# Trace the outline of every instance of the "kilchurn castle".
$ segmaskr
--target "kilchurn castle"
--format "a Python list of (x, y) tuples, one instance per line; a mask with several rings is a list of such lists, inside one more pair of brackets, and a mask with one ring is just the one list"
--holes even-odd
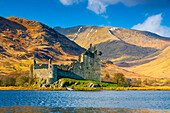
[(33, 64), (31, 67), (30, 72), (33, 77), (46, 79), (49, 84), (54, 82), (58, 80), (60, 78), (64, 77), (78, 79), (84, 79), (97, 81), (101, 81), (101, 57), (102, 53), (100, 51), (96, 50), (96, 46), (92, 47), (92, 44), (90, 44), (90, 48), (84, 53), (83, 53), (79, 56), (79, 60), (76, 62), (74, 62), (69, 65), (60, 65), (52, 64), (51, 59), (49, 59), (49, 63), (47, 64), (37, 64), (35, 59), (35, 55), (33, 60)]

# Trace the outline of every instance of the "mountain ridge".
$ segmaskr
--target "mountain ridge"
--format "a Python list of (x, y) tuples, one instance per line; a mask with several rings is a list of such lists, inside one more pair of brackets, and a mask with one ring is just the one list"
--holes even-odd
[[(157, 35), (157, 34), (146, 31), (142, 31), (131, 29), (126, 29), (118, 27), (108, 27), (92, 26), (77, 26), (73, 27), (66, 28), (58, 27), (54, 27), (55, 30), (67, 36), (68, 36), (68, 38), (72, 39), (76, 34), (79, 28), (82, 27), (81, 31), (82, 30), (80, 33), (85, 31), (86, 30), (91, 28), (97, 30), (103, 29), (106, 31), (104, 31), (106, 35), (106, 36), (111, 37), (107, 34), (114, 35), (114, 37), (118, 38), (118, 35), (119, 32), (124, 30), (124, 34), (130, 31), (132, 31), (132, 33), (137, 33), (135, 32), (142, 34), (146, 36), (150, 36), (147, 38), (155, 38), (161, 40), (166, 40), (170, 41), (170, 38), (166, 37), (164, 37)], [(123, 39), (123, 37), (122, 35), (119, 39), (120, 41), (120, 38)], [(113, 34), (109, 33), (111, 32), (115, 33)], [(95, 29), (98, 28), (100, 29)], [(118, 33), (116, 33), (117, 31)], [(80, 37), (82, 37), (81, 35)], [(84, 46), (83, 44), (82, 46)], [(93, 31), (94, 33), (94, 30)], [(142, 46), (143, 48), (143, 45)]]
[[(74, 41), (82, 47), (87, 48), (88, 43), (91, 43), (96, 46), (97, 49), (103, 52), (102, 59), (106, 61), (111, 62), (116, 65), (131, 72), (133, 72), (139, 74), (139, 76), (146, 76), (150, 77), (161, 78), (160, 76), (161, 75), (168, 78), (167, 74), (170, 74), (169, 72), (170, 68), (163, 68), (168, 66), (168, 64), (164, 63), (160, 64), (163, 66), (161, 66), (157, 64), (158, 67), (160, 67), (159, 75), (157, 74), (159, 73), (153, 72), (156, 70), (152, 70), (152, 68), (157, 70), (159, 69), (155, 67), (152, 62), (157, 62), (162, 61), (167, 59), (167, 55), (163, 54), (162, 57), (163, 57), (160, 61), (159, 55), (165, 51), (163, 50), (165, 50), (170, 47), (170, 38), (160, 36), (154, 33), (153, 33), (146, 31), (140, 31), (132, 29), (126, 29), (118, 27), (109, 27), (87, 26), (77, 26), (75, 27), (65, 28), (63, 29), (58, 27), (54, 29), (62, 33), (68, 37), (69, 39)], [(103, 70), (112, 69), (113, 71), (112, 67), (107, 67)], [(144, 68), (146, 70), (141, 70), (140, 67)], [(147, 70), (147, 72), (144, 71)], [(123, 72), (125, 71), (120, 71)], [(111, 73), (113, 72), (108, 72)]]
[[(87, 49), (89, 44), (91, 43), (97, 47), (100, 51), (105, 52), (106, 54), (103, 55), (103, 59), (118, 58), (115, 56), (119, 56), (119, 59), (122, 55), (123, 56), (135, 57), (131, 54), (134, 50), (140, 50), (135, 52), (138, 58), (139, 59), (143, 58), (158, 51), (163, 49), (165, 47), (170, 45), (170, 38), (162, 37), (153, 33), (140, 31), (127, 29), (116, 27), (108, 27), (88, 26), (75, 26), (77, 27), (64, 28), (64, 29), (60, 27), (54, 28), (56, 30), (59, 32), (60, 32), (67, 36), (70, 40), (74, 41), (82, 47), (86, 48)], [(102, 48), (108, 46), (112, 41), (112, 45), (106, 50), (105, 50)], [(124, 51), (128, 50), (129, 51), (127, 54), (123, 54), (123, 52), (118, 52), (122, 50)], [(109, 53), (106, 52), (109, 51), (111, 52)], [(142, 56), (140, 56), (142, 51)], [(127, 58), (123, 60), (128, 60)], [(121, 53), (120, 55), (118, 54)]]

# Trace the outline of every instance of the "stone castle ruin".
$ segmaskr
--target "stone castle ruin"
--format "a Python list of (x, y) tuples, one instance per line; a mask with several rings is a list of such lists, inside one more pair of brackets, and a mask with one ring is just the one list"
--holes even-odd
[(52, 64), (50, 58), (48, 64), (37, 64), (34, 57), (33, 65), (31, 67), (30, 72), (33, 77), (46, 79), (47, 81), (47, 83), (52, 83), (56, 81), (60, 78), (66, 77), (64, 78), (70, 78), (82, 80), (84, 79), (88, 80), (101, 81), (101, 57), (102, 53), (100, 51), (96, 50), (96, 47), (92, 47), (92, 44), (90, 44), (90, 48), (84, 53), (83, 53), (79, 56), (79, 60), (76, 62), (74, 62), (69, 65), (60, 65)]

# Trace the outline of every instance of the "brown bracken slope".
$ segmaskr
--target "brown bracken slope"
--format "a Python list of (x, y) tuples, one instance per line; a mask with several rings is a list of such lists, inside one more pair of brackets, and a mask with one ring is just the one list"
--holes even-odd
[(52, 59), (52, 61), (58, 63), (62, 63), (66, 61), (71, 62), (76, 60), (78, 58), (75, 56), (79, 55), (85, 51), (85, 49), (81, 47), (74, 42), (70, 40), (66, 37), (53, 29), (39, 22), (16, 17), (12, 17), (6, 18), (0, 17), (0, 75), (5, 75), (11, 72), (16, 71), (24, 71), (28, 70), (29, 64), (30, 64), (34, 53), (37, 59), (38, 60), (44, 62), (48, 61), (48, 59)]

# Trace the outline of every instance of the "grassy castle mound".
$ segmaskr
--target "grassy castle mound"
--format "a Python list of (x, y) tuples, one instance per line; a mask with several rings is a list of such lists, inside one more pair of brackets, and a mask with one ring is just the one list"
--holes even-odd
[(34, 82), (36, 83), (32, 85), (35, 87), (39, 87), (48, 88), (48, 87), (53, 88), (71, 88), (75, 90), (90, 90), (99, 89), (97, 90), (104, 89), (116, 89), (118, 87), (127, 87), (127, 85), (118, 85), (114, 83), (108, 82), (100, 82), (89, 80), (79, 80), (68, 78), (62, 78), (52, 84), (48, 84), (44, 83), (47, 81), (43, 79), (41, 81), (40, 79), (36, 82)]

